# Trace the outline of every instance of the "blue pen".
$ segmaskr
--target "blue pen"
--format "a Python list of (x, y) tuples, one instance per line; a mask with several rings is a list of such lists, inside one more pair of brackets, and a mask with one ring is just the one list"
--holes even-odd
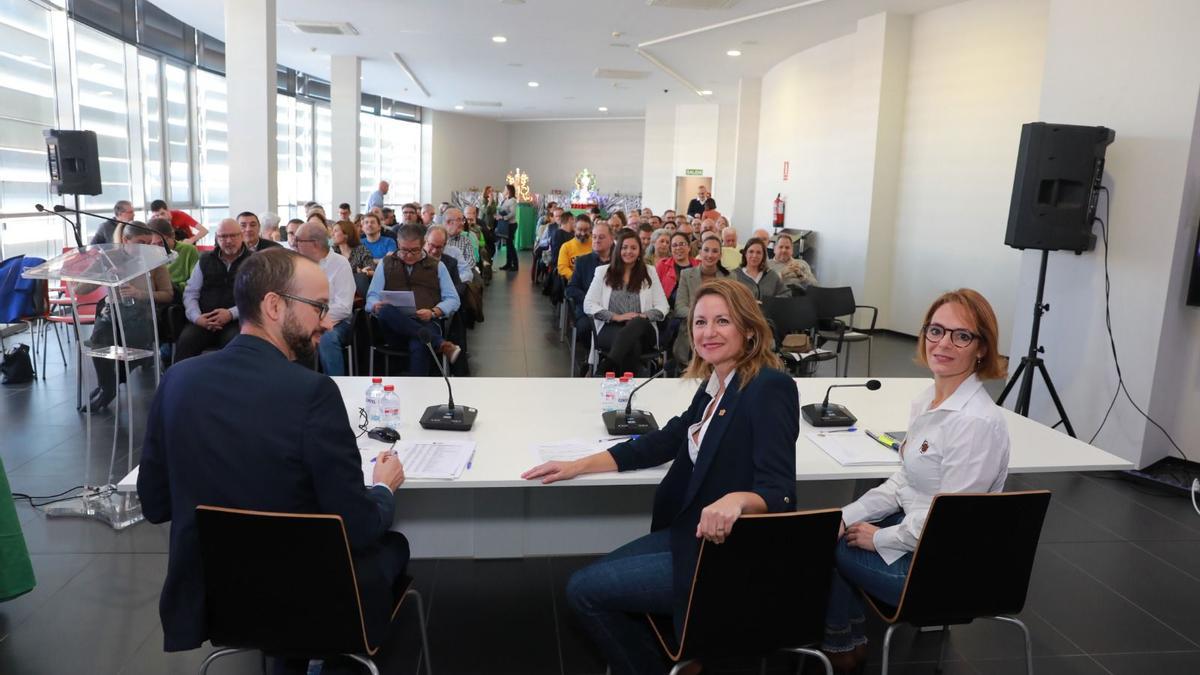
[(857, 431), (857, 428), (852, 426), (848, 428), (822, 432), (826, 434), (831, 433), (840, 433), (853, 432)]

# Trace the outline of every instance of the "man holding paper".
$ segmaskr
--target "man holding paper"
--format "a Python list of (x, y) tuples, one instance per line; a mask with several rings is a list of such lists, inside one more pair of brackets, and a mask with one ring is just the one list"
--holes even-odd
[[(446, 267), (425, 253), (421, 229), (414, 225), (403, 225), (397, 230), (398, 251), (384, 258), (372, 279), (364, 308), (378, 318), (388, 342), (393, 343), (407, 342), (410, 355), (410, 375), (427, 376), (432, 365), (431, 356), (425, 348), (421, 336), (428, 334), (434, 349), (455, 362), (463, 350), (452, 342), (443, 339), (441, 325), (435, 320), (447, 317), (459, 308), (460, 300)], [(410, 305), (406, 296), (390, 295), (396, 291), (412, 293)]]

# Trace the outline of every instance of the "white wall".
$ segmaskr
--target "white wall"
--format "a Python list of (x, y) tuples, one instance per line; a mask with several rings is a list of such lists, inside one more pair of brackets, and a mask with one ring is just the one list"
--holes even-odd
[[(1200, 90), (1200, 69), (1193, 27), (1200, 24), (1200, 4), (1190, 0), (1154, 0), (1135, 4), (1109, 3), (1101, 13), (1088, 0), (1051, 0), (1039, 118), (1050, 122), (1108, 126), (1116, 131), (1116, 141), (1107, 150), (1105, 183), (1112, 187), (1109, 266), (1112, 285), (1112, 323), (1126, 385), (1133, 399), (1164, 425), (1194, 459), (1200, 459), (1200, 349), (1200, 310), (1183, 305), (1182, 289), (1200, 207), (1200, 172), (1197, 95)], [(1051, 253), (1045, 289), (1051, 312), (1043, 318), (1040, 342), (1046, 347), (1047, 366), (1078, 433), (1086, 439), (1094, 433), (1118, 385), (1104, 323), (1104, 250), (1099, 243), (1096, 251), (1080, 255)], [(1169, 443), (1125, 401), (1120, 400), (1095, 444), (1143, 467), (1168, 454)], [(1031, 251), (1022, 255), (1017, 315), (1013, 324), (1012, 354), (1026, 351), (1031, 317), (1024, 309), (1033, 303), (1039, 254)], [(1052, 423), (1057, 417), (1041, 383), (1035, 380), (1031, 417)]]
[(423, 160), (428, 159), (429, 191), (422, 190), (422, 200), (435, 203), (449, 199), (451, 192), (473, 187), (480, 188), (490, 184), (498, 191), (502, 190), (508, 169), (509, 152), (508, 129), (504, 123), (473, 116), (425, 109), (422, 123), (428, 130), (427, 143), (423, 148)]
[(941, 291), (965, 285), (977, 289), (993, 303), (1001, 328), (1011, 325), (1021, 253), (1003, 246), (1021, 124), (1037, 120), (1046, 42), (1047, 0), (970, 0), (913, 17), (907, 98), (896, 221), (890, 328), (914, 334), (929, 303)]
[(579, 171), (586, 167), (596, 176), (598, 190), (603, 193), (640, 193), (642, 189), (645, 122), (641, 120), (508, 122), (509, 167), (519, 167), (530, 175), (532, 191), (542, 193), (557, 189), (567, 191), (574, 190), (574, 180)]
[(645, 111), (642, 196), (644, 205), (653, 209), (655, 213), (661, 213), (669, 208), (673, 208), (675, 192), (674, 155), (676, 113), (674, 104), (647, 104)]

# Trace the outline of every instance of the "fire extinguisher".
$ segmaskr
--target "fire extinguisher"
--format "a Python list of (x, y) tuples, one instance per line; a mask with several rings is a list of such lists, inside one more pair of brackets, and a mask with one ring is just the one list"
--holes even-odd
[(781, 193), (777, 193), (777, 197), (774, 201), (774, 228), (780, 228), (784, 226), (785, 218), (785, 202), (781, 197)]

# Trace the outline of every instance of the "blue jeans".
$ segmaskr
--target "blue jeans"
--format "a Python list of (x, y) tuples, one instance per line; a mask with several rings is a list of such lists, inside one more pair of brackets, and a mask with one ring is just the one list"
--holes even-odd
[(435, 352), (440, 349), (443, 342), (440, 324), (434, 320), (422, 321), (413, 314), (407, 313), (396, 306), (384, 305), (379, 311), (377, 316), (383, 329), (386, 342), (393, 345), (407, 344), (410, 359), (409, 376), (428, 376), (433, 364), (431, 355), (419, 336), (422, 330), (428, 331), (431, 339), (430, 344)]
[(318, 348), (319, 357), (324, 373), (329, 376), (346, 376), (345, 356), (343, 352), (344, 346), (349, 343), (352, 337), (352, 330), (351, 319), (347, 318), (337, 323), (328, 331), (321, 336)]
[[(845, 652), (867, 643), (864, 629), (865, 609), (859, 589), (892, 606), (897, 605), (905, 583), (912, 556), (909, 552), (888, 566), (878, 552), (850, 547), (843, 537), (836, 546), (835, 563), (825, 621), (825, 634), (821, 648), (828, 652)], [(898, 524), (905, 516), (901, 511), (874, 524), (882, 528)]]
[(668, 662), (644, 613), (672, 615), (674, 602), (672, 590), (673, 572), (669, 530), (662, 530), (639, 538), (619, 548), (572, 575), (566, 589), (567, 600), (593, 641), (603, 653), (614, 675), (640, 675), (666, 672)]

